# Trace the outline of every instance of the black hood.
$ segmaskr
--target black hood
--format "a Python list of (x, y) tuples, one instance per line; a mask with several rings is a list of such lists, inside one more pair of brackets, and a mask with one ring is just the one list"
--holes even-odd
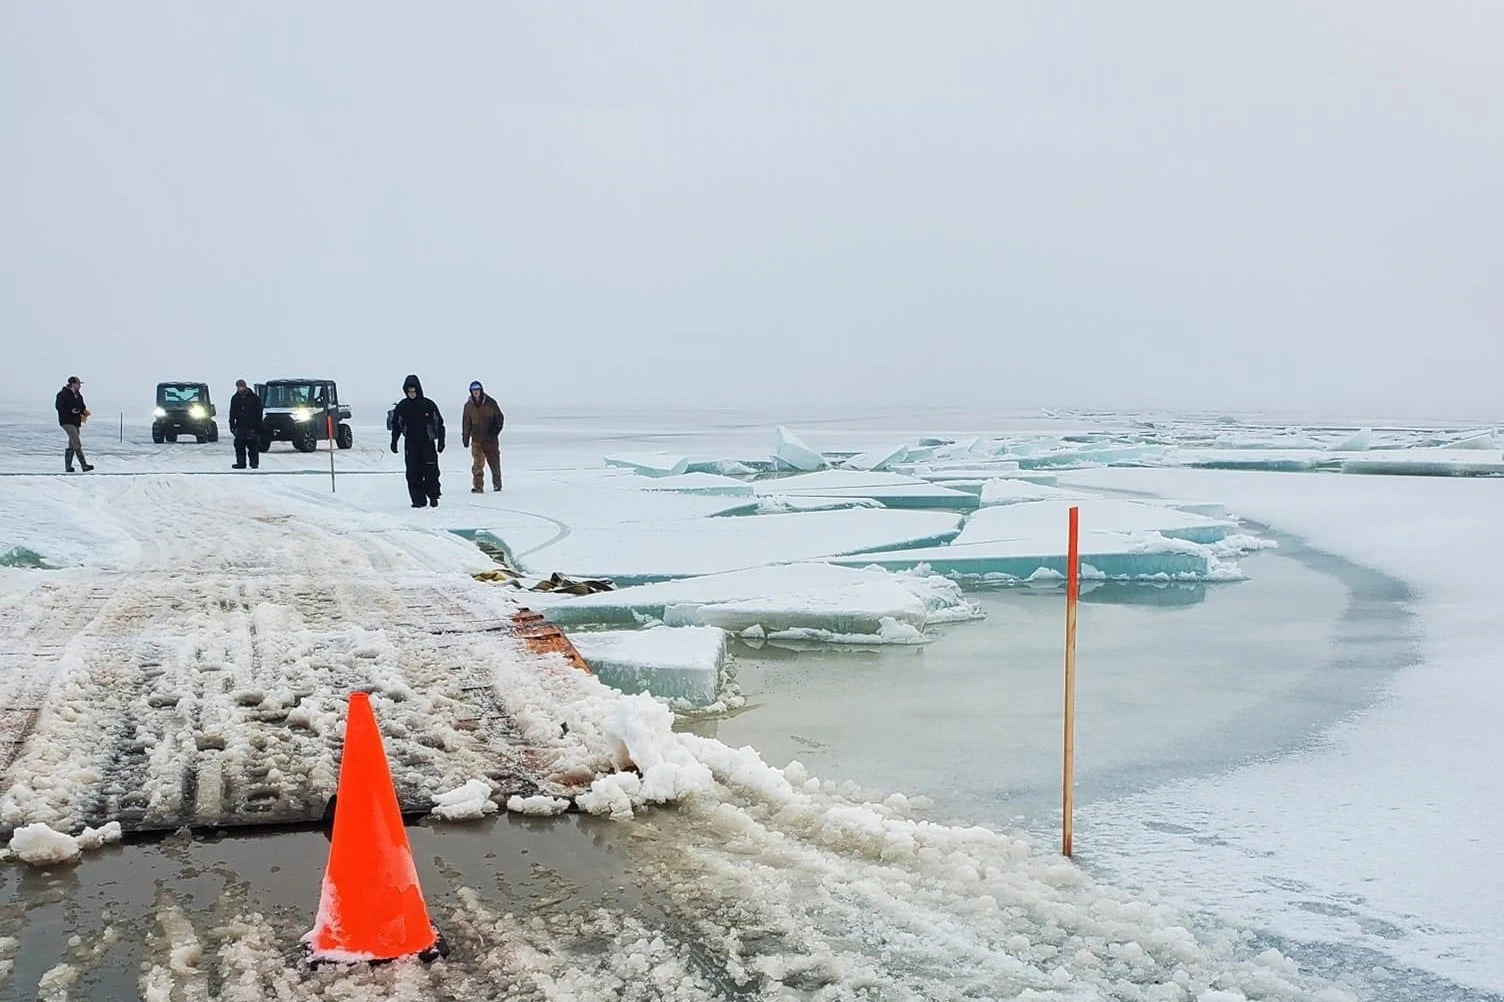
[(415, 374), (410, 374), (405, 377), (403, 384), (403, 389), (404, 395), (409, 386), (416, 389), (418, 398), (422, 398), (424, 395), (421, 382)]

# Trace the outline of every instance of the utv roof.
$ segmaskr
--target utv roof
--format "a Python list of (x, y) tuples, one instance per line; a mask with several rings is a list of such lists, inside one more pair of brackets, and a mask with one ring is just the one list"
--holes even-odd
[(335, 380), (325, 377), (318, 378), (287, 378), (267, 380), (262, 385), (294, 384), (335, 382)]
[(171, 380), (166, 381), (161, 381), (156, 385), (160, 387), (173, 386), (208, 386), (208, 382), (195, 380), (185, 380), (181, 381)]

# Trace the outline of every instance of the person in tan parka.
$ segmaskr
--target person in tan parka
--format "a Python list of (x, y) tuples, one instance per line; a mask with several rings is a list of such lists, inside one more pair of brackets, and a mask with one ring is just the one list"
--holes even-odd
[(502, 483), (499, 437), (504, 424), (504, 415), (498, 403), (484, 392), (483, 384), (476, 380), (470, 384), (468, 399), (463, 407), (462, 428), (462, 442), (472, 450), (472, 493), (484, 493), (484, 470), (488, 464), (492, 474), (493, 490), (501, 491)]

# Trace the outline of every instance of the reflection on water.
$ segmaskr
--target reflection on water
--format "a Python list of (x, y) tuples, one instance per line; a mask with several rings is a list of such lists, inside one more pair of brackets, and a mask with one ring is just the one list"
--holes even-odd
[(1209, 585), (1199, 582), (1145, 583), (1117, 582), (1086, 582), (1081, 586), (1080, 601), (1084, 603), (1170, 607), (1187, 607), (1206, 602)]

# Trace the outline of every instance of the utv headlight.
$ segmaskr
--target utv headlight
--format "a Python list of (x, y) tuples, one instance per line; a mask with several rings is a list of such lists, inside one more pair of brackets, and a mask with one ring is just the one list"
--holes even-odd
[(311, 421), (314, 411), (308, 408), (295, 408), (292, 413), (294, 421), (299, 423)]
[(207, 416), (207, 412), (204, 406), (200, 404), (192, 404), (188, 409), (188, 413), (190, 417), (197, 420), (201, 420)]
[(156, 407), (153, 412), (154, 418), (165, 418), (167, 413), (165, 409), (161, 407)]

